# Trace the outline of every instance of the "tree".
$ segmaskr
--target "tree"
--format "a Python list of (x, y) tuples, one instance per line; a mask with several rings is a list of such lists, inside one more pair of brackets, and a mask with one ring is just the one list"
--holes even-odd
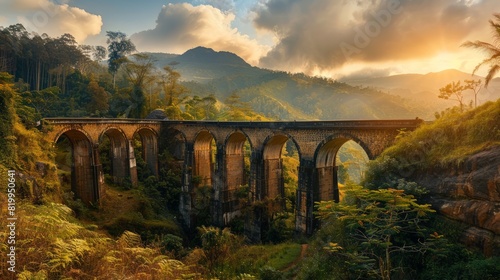
[(107, 38), (108, 50), (108, 70), (113, 76), (113, 86), (115, 86), (115, 77), (116, 73), (123, 62), (125, 62), (124, 58), (129, 54), (135, 51), (136, 49), (135, 45), (131, 41), (131, 40), (127, 38), (126, 34), (121, 32), (117, 32), (107, 31), (107, 35), (108, 39)]
[(56, 80), (56, 85), (60, 88), (62, 93), (65, 94), (67, 90), (67, 77), (73, 73), (76, 72), (75, 69), (81, 70), (81, 65), (85, 65), (89, 59), (85, 56), (79, 48), (75, 38), (69, 34), (64, 34), (58, 38), (54, 39), (47, 38), (46, 48), (49, 54), (49, 66), (50, 68), (49, 73), (55, 76)]
[(236, 236), (232, 234), (229, 228), (222, 229), (214, 227), (208, 227), (202, 226), (198, 228), (200, 233), (200, 237), (202, 244), (202, 248), (209, 270), (214, 273), (216, 267), (222, 265), (229, 256), (231, 252), (236, 246), (238, 240)]
[(449, 99), (454, 100), (459, 102), (460, 106), (460, 110), (463, 111), (463, 100), (464, 98), (463, 91), (467, 89), (463, 86), (462, 86), (460, 81), (456, 82), (453, 82), (439, 89), (440, 93), (438, 97), (447, 100)]
[(180, 84), (179, 81), (181, 76), (179, 72), (175, 71), (172, 67), (166, 65), (163, 69), (166, 71), (167, 75), (162, 79), (161, 83), (165, 94), (166, 102), (167, 107), (172, 106), (178, 105), (180, 96), (187, 91), (185, 87)]
[(91, 72), (97, 72), (96, 70), (100, 68), (99, 62), (105, 59), (107, 52), (105, 47), (99, 46), (84, 45), (80, 45), (79, 48), (82, 53), (87, 59), (83, 61), (79, 67), (80, 71), (84, 74)]
[(167, 74), (162, 77), (159, 83), (161, 86), (165, 95), (165, 101), (166, 105), (165, 112), (168, 118), (173, 120), (178, 119), (183, 119), (182, 115), (182, 111), (179, 106), (182, 101), (184, 101), (179, 98), (188, 91), (179, 81), (181, 76), (179, 72), (175, 71), (172, 67), (167, 65), (163, 68)]
[(489, 87), (488, 86), (490, 82), (500, 69), (500, 19), (500, 14), (494, 14), (494, 20), (489, 20), (490, 25), (493, 30), (494, 34), (493, 36), (494, 40), (493, 44), (481, 41), (468, 41), (462, 44), (462, 46), (468, 47), (480, 50), (486, 53), (489, 57), (485, 59), (474, 68), (473, 73), (474, 74), (484, 65), (488, 65), (489, 67), (488, 73), (485, 79), (485, 87)]
[(464, 88), (467, 89), (472, 90), (474, 94), (474, 106), (476, 109), (477, 105), (477, 96), (479, 92), (482, 87), (482, 80), (478, 79), (479, 80), (464, 80), (465, 83)]
[(199, 96), (194, 96), (187, 99), (184, 103), (185, 104), (184, 109), (184, 113), (191, 117), (191, 119), (200, 120), (213, 120), (217, 117), (218, 111), (215, 105), (217, 101), (213, 94), (210, 95), (201, 99)]
[(108, 102), (109, 98), (104, 88), (100, 87), (96, 81), (91, 79), (88, 85), (87, 89), (90, 96), (91, 100), (87, 106), (87, 111), (98, 116), (102, 116), (108, 112), (109, 106)]
[(234, 91), (225, 101), (225, 105), (227, 106), (227, 110), (223, 113), (227, 114), (227, 119), (232, 121), (251, 120), (255, 114), (252, 110), (249, 103), (241, 101), (241, 97), (236, 93)]
[(15, 93), (12, 87), (12, 83), (13, 77), (9, 74), (4, 72), (0, 72), (0, 146), (0, 163), (10, 167), (15, 162), (15, 145), (16, 139), (13, 135), (14, 125), (16, 117), (15, 112), (15, 104), (14, 99)]
[(404, 194), (404, 190), (389, 189), (369, 190), (358, 186), (350, 185), (345, 190), (346, 199), (339, 203), (328, 201), (319, 202), (317, 206), (319, 216), (322, 220), (337, 221), (344, 227), (344, 233), (342, 240), (333, 240), (324, 249), (344, 260), (349, 270), (361, 277), (377, 276), (383, 279), (390, 279), (393, 272), (404, 270), (394, 261), (395, 257), (404, 258), (414, 253), (425, 253), (431, 246), (433, 239), (441, 237), (436, 233), (430, 234), (423, 225), (426, 215), (435, 211), (427, 204), (418, 204), (413, 196)]
[(61, 109), (60, 89), (57, 87), (50, 87), (40, 91), (36, 91), (26, 92), (22, 93), (22, 97), (25, 104), (35, 109), (37, 114), (41, 115), (43, 117), (55, 117), (61, 115)]
[(130, 97), (133, 102), (131, 103), (132, 107), (130, 113), (131, 111), (131, 117), (139, 118), (144, 116), (144, 112), (146, 99), (144, 95), (145, 85), (149, 83), (156, 78), (153, 74), (154, 66), (154, 62), (153, 58), (149, 55), (145, 54), (133, 54), (133, 61), (126, 59), (124, 70), (127, 75), (129, 81), (132, 85), (132, 88)]

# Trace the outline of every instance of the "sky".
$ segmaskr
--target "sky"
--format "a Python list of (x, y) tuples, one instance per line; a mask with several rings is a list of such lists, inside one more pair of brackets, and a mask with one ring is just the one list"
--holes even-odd
[(467, 40), (492, 42), (492, 31), (488, 22), (496, 11), (500, 14), (500, 1), (496, 0), (235, 0), (196, 0), (188, 1), (146, 0), (142, 1), (118, 0), (0, 0), (0, 26), (22, 23), (29, 31), (56, 37), (66, 33), (72, 34), (80, 44), (99, 45), (106, 46), (106, 31), (121, 31), (128, 35), (139, 51), (150, 52), (182, 53), (189, 49), (199, 46), (209, 47), (217, 51), (229, 51), (235, 53), (254, 66), (292, 72), (303, 72), (310, 75), (319, 75), (336, 79), (348, 76), (358, 78), (399, 74), (436, 72), (453, 68), (470, 74), (476, 65), (485, 58), (485, 53), (459, 46)]

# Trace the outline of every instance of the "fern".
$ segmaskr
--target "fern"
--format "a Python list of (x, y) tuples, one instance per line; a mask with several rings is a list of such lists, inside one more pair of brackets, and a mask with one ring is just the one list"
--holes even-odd
[(48, 263), (51, 268), (51, 271), (56, 271), (60, 269), (65, 269), (74, 263), (80, 264), (83, 259), (84, 255), (92, 249), (90, 247), (86, 240), (80, 239), (73, 239), (68, 242), (63, 241), (63, 240), (58, 238), (53, 245), (53, 250), (47, 253), (51, 259)]
[(137, 234), (129, 231), (124, 231), (124, 232), (120, 237), (118, 240), (118, 244), (123, 248), (129, 248), (141, 246), (142, 243), (140, 235)]
[[(17, 242), (18, 262), (16, 266), (23, 269), (18, 275), (19, 279), (74, 279), (83, 277), (91, 279), (201, 279), (200, 275), (195, 272), (195, 267), (187, 266), (180, 261), (174, 260), (160, 253), (160, 248), (143, 247), (139, 234), (125, 231), (116, 241), (97, 232), (89, 230), (78, 222), (72, 215), (72, 211), (68, 207), (58, 204), (50, 204), (39, 206), (23, 203), (19, 203), (19, 228)], [(0, 231), (0, 241), (7, 237), (6, 232)], [(6, 242), (1, 242), (0, 248), (4, 252)], [(0, 256), (0, 261), (5, 262), (5, 253)]]
[(24, 271), (18, 274), (17, 277), (18, 280), (43, 280), (48, 279), (48, 276), (47, 271), (43, 270), (35, 272), (25, 271)]

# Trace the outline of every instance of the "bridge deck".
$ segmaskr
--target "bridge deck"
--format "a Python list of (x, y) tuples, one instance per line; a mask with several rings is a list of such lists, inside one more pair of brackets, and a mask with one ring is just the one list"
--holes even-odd
[(398, 119), (376, 120), (340, 120), (318, 121), (231, 121), (222, 121), (184, 120), (160, 120), (138, 119), (97, 118), (45, 118), (45, 120), (52, 124), (75, 124), (79, 123), (96, 124), (110, 124), (114, 123), (119, 124), (173, 124), (196, 125), (204, 124), (209, 125), (214, 125), (224, 127), (230, 127), (235, 126), (239, 127), (270, 128), (320, 128), (322, 127), (329, 128), (413, 128), (417, 127), (424, 121), (418, 118), (414, 119)]

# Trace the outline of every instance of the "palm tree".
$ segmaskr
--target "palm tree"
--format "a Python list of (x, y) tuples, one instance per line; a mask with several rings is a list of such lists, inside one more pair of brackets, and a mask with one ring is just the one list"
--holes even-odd
[(494, 32), (493, 39), (494, 37), (494, 45), (486, 42), (478, 41), (468, 41), (462, 44), (462, 46), (474, 48), (483, 51), (489, 55), (489, 57), (485, 59), (474, 68), (472, 75), (482, 66), (487, 64), (490, 68), (489, 67), (488, 73), (485, 79), (485, 87), (487, 87), (492, 78), (497, 74), (500, 69), (500, 14), (494, 14), (496, 22), (493, 20), (489, 20), (490, 25)]

